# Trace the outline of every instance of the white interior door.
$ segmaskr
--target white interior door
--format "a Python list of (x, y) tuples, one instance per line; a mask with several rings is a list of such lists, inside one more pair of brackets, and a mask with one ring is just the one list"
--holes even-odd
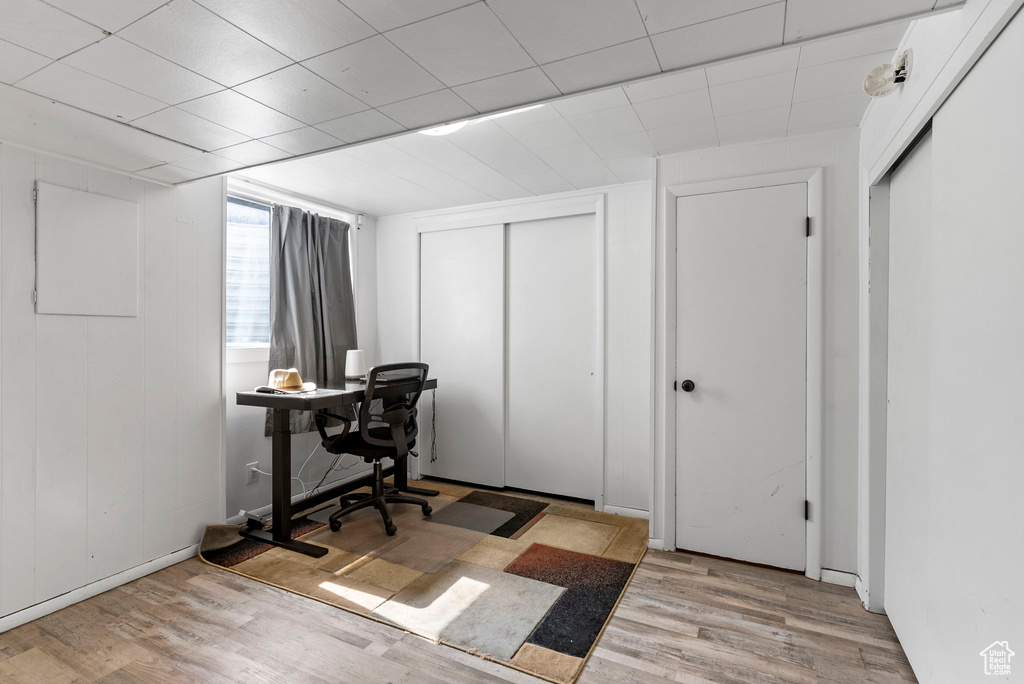
[(505, 478), (506, 486), (595, 500), (595, 470), (598, 462), (602, 427), (598, 389), (598, 297), (596, 215), (590, 214), (509, 224), (508, 230), (507, 321), (508, 328), (507, 423)]
[(683, 549), (791, 569), (805, 569), (806, 352), (806, 247), (807, 185), (802, 183), (681, 197), (677, 201), (677, 381), (692, 380), (696, 389), (676, 394), (677, 546)]
[[(421, 359), (430, 366), (430, 375), (438, 378), (436, 428), (437, 461), (431, 463), (428, 448), (421, 444), (420, 468), (423, 474), (500, 487), (504, 482), (504, 225), (489, 226), (421, 233)], [(424, 440), (429, 438), (429, 428), (421, 431)], [(431, 418), (428, 411), (424, 416), (424, 423)]]

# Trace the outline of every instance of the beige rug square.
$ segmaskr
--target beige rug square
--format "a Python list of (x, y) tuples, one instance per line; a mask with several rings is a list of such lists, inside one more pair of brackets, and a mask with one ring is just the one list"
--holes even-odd
[(513, 657), (534, 628), (564, 591), (561, 587), (475, 565), (454, 561), (438, 573), (416, 580), (392, 598), (375, 609), (373, 614), (422, 635), (507, 661)]
[(549, 514), (545, 513), (531, 528), (520, 537), (519, 541), (529, 544), (537, 543), (598, 556), (602, 555), (612, 541), (619, 533), (622, 528), (614, 525)]

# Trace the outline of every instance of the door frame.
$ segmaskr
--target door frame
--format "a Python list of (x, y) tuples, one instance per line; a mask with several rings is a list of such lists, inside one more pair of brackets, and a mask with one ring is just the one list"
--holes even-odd
[(673, 389), (673, 381), (678, 379), (676, 365), (676, 252), (677, 248), (676, 201), (679, 197), (773, 186), (807, 183), (807, 214), (811, 222), (811, 231), (807, 244), (807, 334), (806, 461), (806, 497), (809, 504), (809, 518), (805, 524), (805, 576), (817, 580), (821, 579), (823, 458), (824, 302), (823, 255), (824, 238), (824, 169), (817, 167), (735, 178), (675, 185), (664, 187), (657, 198), (658, 208), (656, 274), (656, 326), (661, 332), (655, 336), (655, 452), (662, 465), (653, 469), (651, 500), (661, 514), (662, 536), (651, 545), (672, 551), (676, 548), (676, 405), (679, 396)]
[[(600, 424), (595, 441), (596, 446), (591, 469), (594, 486), (594, 508), (598, 511), (605, 511), (605, 472), (607, 441), (606, 434), (609, 417), (607, 413), (606, 296), (606, 193), (598, 191), (543, 200), (532, 198), (479, 208), (465, 209), (431, 215), (416, 223), (417, 241), (414, 306), (415, 318), (413, 330), (417, 360), (421, 360), (420, 355), (421, 323), (420, 268), (421, 234), (431, 232), (497, 224), (505, 225), (506, 243), (509, 224), (544, 219), (551, 219), (581, 215), (593, 215), (596, 244), (596, 280), (594, 284), (597, 299), (596, 316), (596, 346), (597, 354), (595, 402)], [(410, 460), (410, 477), (417, 479), (422, 477), (418, 458)], [(505, 439), (507, 443), (508, 402), (506, 385), (503, 395), (505, 419)], [(503, 360), (506, 376), (508, 372), (507, 353), (503, 349)], [(506, 348), (508, 331), (506, 326), (505, 335)], [(507, 262), (505, 277), (507, 283)]]

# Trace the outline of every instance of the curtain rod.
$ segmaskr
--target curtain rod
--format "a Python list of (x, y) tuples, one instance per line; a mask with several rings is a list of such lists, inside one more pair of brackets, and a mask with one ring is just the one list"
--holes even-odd
[(228, 195), (234, 194), (244, 198), (267, 203), (288, 204), (297, 204), (302, 208), (343, 220), (360, 230), (364, 214), (348, 208), (324, 203), (302, 195), (252, 181), (237, 179), (230, 177), (227, 180)]

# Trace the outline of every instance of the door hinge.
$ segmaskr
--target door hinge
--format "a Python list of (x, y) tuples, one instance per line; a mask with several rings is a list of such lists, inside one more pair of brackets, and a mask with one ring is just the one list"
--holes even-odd
[(810, 521), (810, 501), (805, 499), (804, 506), (804, 517), (805, 521)]
[(32, 298), (33, 303), (38, 303), (38, 291), (33, 289)]
[(811, 217), (807, 216), (809, 217), (806, 217), (806, 236), (811, 236)]
[(673, 391), (677, 391), (677, 382), (679, 381), (674, 381), (673, 384)]
[(33, 203), (37, 203), (38, 199), (38, 190), (33, 188), (32, 193), (32, 197)]

